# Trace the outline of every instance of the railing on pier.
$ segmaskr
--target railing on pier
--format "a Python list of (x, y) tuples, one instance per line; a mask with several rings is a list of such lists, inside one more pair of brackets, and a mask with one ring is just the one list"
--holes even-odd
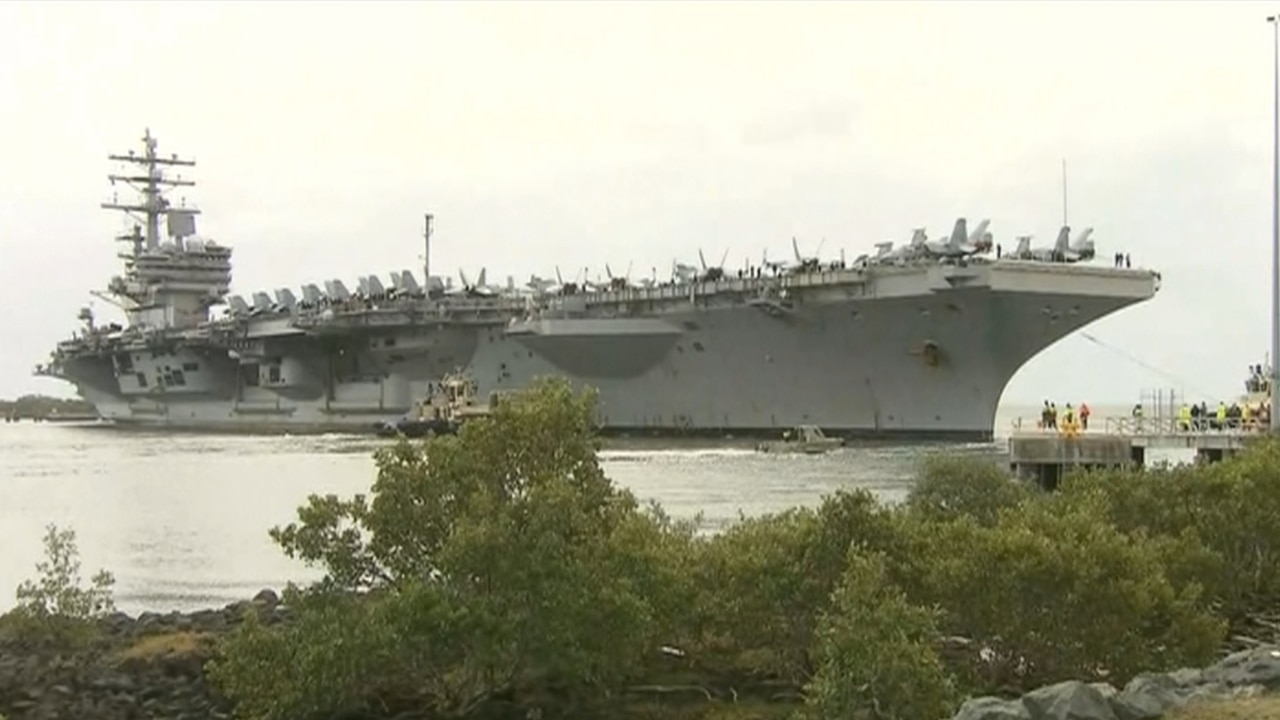
[(1046, 428), (1034, 423), (1026, 423), (1019, 417), (1013, 424), (1013, 431), (1019, 435), (1035, 434), (1068, 436), (1097, 434), (1144, 437), (1184, 437), (1222, 435), (1256, 435), (1268, 432), (1269, 428), (1265, 420), (1256, 416), (1248, 418), (1228, 418), (1220, 421), (1213, 417), (1192, 419), (1188, 421), (1167, 417), (1116, 417), (1106, 418), (1100, 427), (1096, 423), (1085, 429), (1078, 424), (1072, 425), (1063, 424), (1056, 428)]
[(1118, 417), (1106, 419), (1104, 432), (1117, 435), (1166, 436), (1210, 435), (1215, 434), (1235, 434), (1239, 435), (1264, 433), (1268, 431), (1268, 424), (1259, 417), (1229, 417), (1219, 421), (1216, 417), (1202, 417), (1185, 420), (1175, 418)]

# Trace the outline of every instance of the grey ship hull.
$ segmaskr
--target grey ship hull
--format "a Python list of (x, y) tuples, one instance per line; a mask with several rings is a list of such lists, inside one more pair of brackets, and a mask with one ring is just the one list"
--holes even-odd
[[(72, 382), (103, 416), (119, 424), (150, 428), (254, 432), (367, 432), (378, 422), (401, 419), (426, 392), (429, 383), (460, 366), (477, 381), (481, 393), (522, 388), (538, 376), (562, 376), (599, 390), (601, 426), (608, 432), (661, 434), (773, 434), (799, 424), (813, 424), (838, 435), (967, 440), (990, 440), (997, 405), (1008, 380), (1034, 355), (1076, 329), (1155, 294), (1159, 277), (1148, 271), (1005, 260), (991, 263), (849, 270), (785, 279), (791, 307), (749, 300), (764, 281), (735, 281), (575, 298), (587, 304), (561, 316), (511, 322), (515, 313), (468, 323), (434, 321), (424, 314), (376, 313), (301, 323), (289, 318), (254, 319), (238, 329), (233, 343), (189, 332), (129, 351), (129, 372), (121, 372), (118, 352), (83, 352), (59, 361), (55, 374)], [(180, 367), (188, 368), (179, 386), (154, 380)], [(262, 364), (275, 362), (280, 373), (254, 382)], [(153, 379), (142, 388), (138, 376)]]

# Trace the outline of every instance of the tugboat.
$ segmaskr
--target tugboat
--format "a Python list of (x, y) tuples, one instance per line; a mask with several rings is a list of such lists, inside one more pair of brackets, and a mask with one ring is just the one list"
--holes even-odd
[(476, 382), (461, 372), (446, 374), (432, 389), (428, 396), (417, 404), (417, 416), (406, 416), (393, 423), (387, 422), (380, 423), (375, 427), (379, 437), (395, 437), (401, 435), (413, 439), (445, 434), (454, 434), (468, 420), (489, 415), (499, 398), (496, 393), (491, 395), (489, 404), (485, 406), (477, 403), (478, 388)]
[(827, 437), (817, 426), (809, 425), (802, 425), (783, 433), (782, 441), (768, 441), (760, 443), (757, 447), (758, 452), (778, 454), (776, 453), (824, 454), (844, 445), (844, 441), (839, 438)]

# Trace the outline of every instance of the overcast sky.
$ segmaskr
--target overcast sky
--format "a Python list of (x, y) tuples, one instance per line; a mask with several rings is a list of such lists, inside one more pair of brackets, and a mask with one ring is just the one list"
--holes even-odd
[(1131, 401), (1157, 384), (1215, 398), (1239, 394), (1246, 365), (1260, 361), (1269, 346), (1272, 37), (1264, 4), (1198, 3), (629, 3), (524, 3), (0, 3), (0, 398), (27, 392), (68, 393), (61, 382), (30, 377), (31, 367), (77, 327), (76, 312), (119, 269), (112, 240), (120, 218), (96, 206), (110, 195), (106, 154), (135, 148), (145, 126), (160, 138), (160, 150), (195, 156), (201, 234), (233, 247), (237, 293), (301, 284), (420, 266), (422, 213), (438, 218), (432, 261), (437, 272), (488, 269), (490, 282), (588, 266), (643, 275), (704, 250), (710, 260), (729, 250), (729, 266), (785, 253), (794, 234), (804, 250), (853, 257), (884, 239), (906, 240), (916, 225), (942, 236), (958, 216), (989, 217), (998, 242), (1033, 233), (1039, 246), (1051, 243), (1062, 217), (1061, 159), (1068, 158), (1070, 221), (1093, 227), (1104, 265), (1117, 250), (1163, 272), (1164, 288), (1155, 300), (1105, 319), (1076, 334), (1040, 354), (1013, 379), (1004, 401)]

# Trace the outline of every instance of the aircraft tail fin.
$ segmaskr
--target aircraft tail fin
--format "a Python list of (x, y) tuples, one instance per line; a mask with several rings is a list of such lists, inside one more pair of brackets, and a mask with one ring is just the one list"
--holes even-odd
[(1083, 249), (1093, 247), (1093, 242), (1091, 238), (1093, 230), (1092, 226), (1083, 230), (1071, 245), (1072, 249), (1078, 251)]
[(1069, 245), (1070, 241), (1070, 226), (1064, 225), (1060, 230), (1053, 250), (1060, 255), (1067, 253), (1070, 249)]
[(978, 225), (970, 234), (968, 238), (968, 244), (975, 246), (980, 245), (987, 241), (987, 230), (990, 223), (990, 219), (983, 219)]
[(967, 221), (965, 218), (957, 218), (953, 231), (947, 244), (952, 249), (958, 249), (968, 240)]

